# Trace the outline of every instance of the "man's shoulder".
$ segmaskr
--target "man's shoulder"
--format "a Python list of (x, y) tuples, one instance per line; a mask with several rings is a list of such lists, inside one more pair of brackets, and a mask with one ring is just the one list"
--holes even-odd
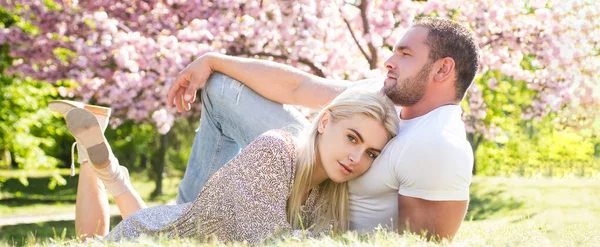
[(465, 139), (453, 134), (417, 132), (404, 136), (399, 136), (389, 142), (386, 148), (390, 150), (390, 155), (395, 156), (392, 160), (400, 162), (408, 158), (414, 157), (417, 158), (424, 155), (434, 155), (442, 160), (445, 154), (454, 154), (458, 152), (466, 154), (471, 151), (469, 142)]
[[(472, 150), (470, 145), (466, 138), (466, 133), (463, 126), (445, 126), (433, 121), (420, 123), (418, 126), (414, 126), (409, 130), (404, 133), (400, 134), (390, 141), (386, 147), (389, 151), (389, 162), (395, 163), (404, 167), (413, 165), (417, 165), (423, 161), (427, 160), (432, 163), (471, 163), (473, 158)], [(400, 131), (402, 133), (402, 126)]]
[(436, 148), (447, 148), (452, 149), (461, 146), (468, 145), (468, 142), (466, 138), (466, 132), (462, 123), (449, 123), (449, 125), (444, 125), (434, 121), (423, 121), (418, 124), (418, 126), (411, 126), (409, 130), (404, 130), (400, 126), (400, 134), (390, 141), (388, 146), (396, 148), (398, 147), (411, 148), (421, 148), (425, 147)]
[(422, 121), (418, 122), (417, 126), (411, 128), (406, 136), (410, 138), (412, 143), (417, 144), (421, 144), (431, 146), (439, 146), (441, 147), (454, 146), (458, 143), (468, 143), (466, 137), (466, 130), (465, 125), (461, 118), (462, 109), (458, 106), (453, 105), (441, 107), (423, 116)]

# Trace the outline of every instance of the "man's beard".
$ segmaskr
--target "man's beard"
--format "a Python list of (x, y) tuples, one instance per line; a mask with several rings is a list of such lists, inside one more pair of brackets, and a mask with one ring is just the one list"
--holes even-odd
[(402, 106), (411, 106), (415, 104), (421, 100), (425, 93), (427, 82), (428, 76), (432, 68), (432, 62), (428, 62), (428, 63), (424, 65), (417, 75), (399, 80), (397, 82), (393, 87), (385, 88), (384, 93), (391, 99), (394, 104)]

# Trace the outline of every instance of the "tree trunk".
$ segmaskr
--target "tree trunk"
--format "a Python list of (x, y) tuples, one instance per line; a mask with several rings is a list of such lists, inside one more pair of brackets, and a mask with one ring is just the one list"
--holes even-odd
[(3, 152), (3, 156), (4, 156), (2, 160), (4, 164), (3, 165), (8, 168), (16, 168), (18, 167), (13, 167), (12, 156), (10, 150), (9, 151), (7, 144), (4, 148)]
[(483, 136), (481, 135), (477, 135), (473, 133), (467, 133), (467, 138), (472, 148), (474, 160), (473, 161), (473, 165), (472, 174), (475, 175), (476, 175), (477, 167), (477, 161), (475, 155), (477, 149), (479, 145), (483, 138)]
[(145, 153), (141, 153), (140, 156), (140, 169), (146, 169), (147, 167), (147, 154)]
[(156, 174), (155, 181), (155, 190), (151, 193), (151, 198), (154, 198), (163, 194), (162, 187), (163, 176), (166, 160), (166, 154), (168, 143), (168, 135), (160, 135), (160, 145), (159, 152), (157, 152), (153, 164), (153, 169)]

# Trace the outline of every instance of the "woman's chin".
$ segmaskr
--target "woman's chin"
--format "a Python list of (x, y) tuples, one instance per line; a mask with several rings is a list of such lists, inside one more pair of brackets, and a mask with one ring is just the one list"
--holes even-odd
[(341, 183), (345, 182), (349, 180), (349, 178), (344, 176), (334, 176), (330, 177), (330, 179), (331, 180), (336, 183)]

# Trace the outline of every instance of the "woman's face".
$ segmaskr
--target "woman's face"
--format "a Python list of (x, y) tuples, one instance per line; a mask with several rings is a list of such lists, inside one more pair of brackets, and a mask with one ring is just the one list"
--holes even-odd
[(319, 126), (318, 130), (321, 135), (318, 145), (318, 158), (329, 179), (335, 182), (342, 182), (347, 181), (361, 175), (368, 170), (373, 162), (380, 154), (387, 142), (389, 141), (387, 132), (381, 123), (373, 118), (362, 114), (356, 114), (349, 118), (332, 122), (329, 114), (325, 114), (319, 121)]

